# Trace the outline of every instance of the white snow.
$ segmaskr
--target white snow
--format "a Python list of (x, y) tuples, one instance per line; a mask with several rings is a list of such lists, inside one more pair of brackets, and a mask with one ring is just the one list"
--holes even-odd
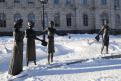
[[(28, 68), (26, 65), (25, 57), (26, 51), (26, 37), (24, 40), (24, 70), (21, 74), (14, 76), (12, 76), (7, 73), (8, 71), (9, 62), (12, 54), (13, 44), (13, 37), (0, 37), (0, 81), (121, 81), (121, 76), (120, 78), (121, 72), (121, 60), (120, 58), (110, 59), (97, 59), (95, 60), (90, 58), (96, 58), (102, 56), (100, 53), (101, 45), (101, 40), (98, 42), (93, 42), (96, 35), (97, 34), (70, 34), (67, 36), (55, 36), (55, 47), (54, 62), (52, 65), (56, 65), (63, 64), (63, 66), (54, 68), (47, 68), (48, 66), (52, 66), (51, 65), (47, 65), (47, 48), (41, 45), (41, 42), (37, 41), (36, 42), (37, 65), (34, 65), (34, 63), (30, 63)], [(113, 36), (112, 34), (110, 37), (109, 54), (102, 54), (105, 55), (109, 55), (120, 54), (121, 50), (121, 35)], [(82, 63), (77, 63), (69, 65), (64, 65), (64, 63), (76, 61), (81, 59), (85, 59), (88, 58), (89, 60)], [(71, 37), (69, 40), (69, 36)]]

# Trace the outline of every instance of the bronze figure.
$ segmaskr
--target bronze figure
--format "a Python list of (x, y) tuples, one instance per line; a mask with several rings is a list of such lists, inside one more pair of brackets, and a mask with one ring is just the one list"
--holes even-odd
[(8, 73), (12, 75), (16, 75), (20, 73), (23, 69), (23, 46), (24, 32), (20, 31), (20, 29), (22, 26), (23, 21), (24, 20), (20, 19), (15, 23), (14, 27), (15, 31), (13, 32), (14, 38), (14, 43), (13, 54), (10, 62), (9, 69)]

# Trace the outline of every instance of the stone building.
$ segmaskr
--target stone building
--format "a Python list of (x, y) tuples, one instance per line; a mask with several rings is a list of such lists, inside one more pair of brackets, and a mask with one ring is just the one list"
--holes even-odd
[[(114, 33), (116, 32), (120, 32), (121, 28), (121, 1), (119, 0), (48, 0), (48, 2), (49, 3), (45, 4), (45, 13), (44, 17), (45, 23), (45, 27), (49, 26), (48, 25), (48, 21), (52, 20), (55, 21), (55, 25), (56, 29), (60, 32), (64, 32), (83, 33), (92, 33), (99, 29), (103, 23), (104, 20), (107, 20), (109, 24), (109, 25)], [(42, 12), (43, 8), (42, 7), (42, 3), (39, 1), (41, 0), (0, 0), (0, 33), (9, 33), (13, 31), (13, 27), (14, 23), (17, 19), (22, 18), (24, 21), (23, 25), (23, 29), (24, 31), (27, 27), (27, 23), (30, 19), (31, 20), (35, 22), (35, 29), (36, 31), (40, 31), (44, 30), (42, 28), (43, 15)]]

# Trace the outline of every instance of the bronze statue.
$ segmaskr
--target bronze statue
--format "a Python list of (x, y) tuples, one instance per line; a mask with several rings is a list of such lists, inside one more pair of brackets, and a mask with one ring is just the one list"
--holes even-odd
[(37, 32), (33, 30), (34, 25), (35, 23), (31, 21), (29, 21), (28, 24), (29, 27), (26, 31), (27, 44), (26, 53), (26, 57), (27, 67), (29, 62), (29, 61), (33, 61), (36, 66), (36, 53), (35, 40), (43, 41), (41, 39), (37, 38), (36, 33)]
[(108, 51), (109, 41), (109, 33), (110, 29), (109, 26), (108, 26), (106, 21), (105, 20), (104, 24), (98, 34), (95, 38), (99, 40), (99, 36), (102, 32), (102, 43), (101, 54), (102, 54), (104, 47), (105, 45), (106, 47), (106, 52), (108, 55)]
[(22, 25), (23, 21), (24, 20), (20, 19), (17, 21), (16, 22), (14, 26), (15, 31), (13, 32), (14, 38), (14, 43), (13, 54), (10, 62), (9, 69), (8, 73), (12, 75), (16, 75), (20, 73), (23, 69), (23, 41), (25, 33), (21, 31), (20, 32), (20, 28), (22, 28)]
[(54, 27), (54, 23), (55, 22), (51, 21), (49, 23), (49, 27), (44, 31), (47, 31), (48, 38), (48, 42), (47, 46), (48, 50), (48, 63), (49, 65), (52, 61), (53, 63), (53, 53), (55, 52), (54, 43), (54, 35), (56, 31), (56, 29), (52, 27)]

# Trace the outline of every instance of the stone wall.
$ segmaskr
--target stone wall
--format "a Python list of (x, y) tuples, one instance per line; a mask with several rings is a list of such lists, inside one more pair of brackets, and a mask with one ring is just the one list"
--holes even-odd
[[(109, 22), (109, 26), (113, 29), (121, 29), (121, 25), (117, 26), (115, 24), (115, 15), (118, 14), (121, 16), (121, 11), (120, 9), (116, 10), (114, 8), (114, 0), (106, 0), (108, 1), (106, 6), (100, 4), (101, 0), (88, 0), (88, 4), (86, 5), (81, 4), (81, 0), (71, 0), (73, 1), (71, 5), (65, 5), (65, 1), (67, 0), (60, 0), (60, 3), (57, 5), (53, 4), (53, 0), (47, 0), (49, 1), (48, 4), (45, 5), (45, 13), (47, 13), (48, 21), (53, 20), (54, 20), (54, 17), (55, 13), (59, 13), (60, 15), (60, 27), (56, 27), (56, 29), (62, 31), (60, 30), (71, 31), (75, 31), (75, 30), (79, 32), (84, 31), (90, 31), (98, 29), (100, 29), (100, 28), (102, 24), (101, 19), (101, 15), (102, 13), (106, 13), (108, 14)], [(27, 0), (22, 0), (22, 2), (17, 4), (14, 3), (14, 0), (6, 0), (6, 2), (2, 3), (0, 3), (0, 13), (4, 13), (6, 14), (6, 18), (7, 26), (5, 28), (1, 28), (0, 26), (0, 32), (11, 32), (13, 31), (14, 19), (14, 14), (19, 13), (21, 14), (22, 18), (24, 21), (23, 25), (23, 29), (24, 31), (27, 27), (28, 18), (27, 17), (29, 13), (31, 13), (35, 14), (35, 30), (38, 31), (42, 31), (42, 7), (41, 3), (37, 0), (33, 0), (34, 2), (34, 4), (29, 4), (28, 5)], [(72, 26), (68, 27), (67, 28), (66, 21), (66, 16), (67, 14), (71, 14), (72, 16)], [(88, 26), (84, 26), (83, 23), (83, 14), (87, 14), (88, 16)]]

